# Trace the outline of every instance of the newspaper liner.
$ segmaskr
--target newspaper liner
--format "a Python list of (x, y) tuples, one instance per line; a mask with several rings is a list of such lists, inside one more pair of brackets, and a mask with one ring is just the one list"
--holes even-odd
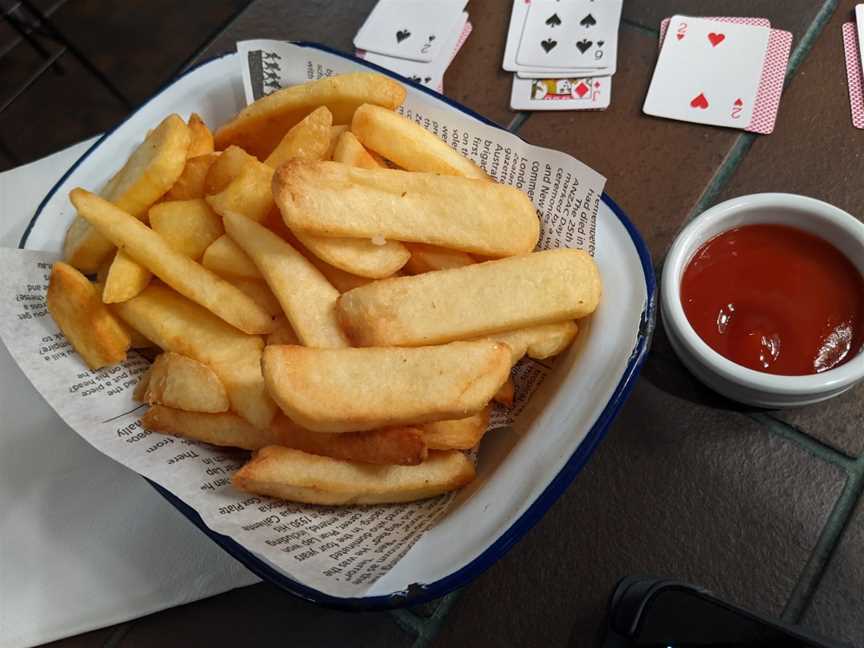
[[(398, 562), (448, 508), (454, 494), (410, 504), (342, 507), (325, 507), (296, 504), (242, 493), (230, 487), (230, 476), (245, 462), (247, 454), (143, 430), (140, 419), (146, 408), (132, 400), (133, 388), (149, 363), (133, 351), (123, 364), (90, 372), (47, 314), (45, 298), (51, 265), (59, 254), (0, 248), (0, 303), (8, 305), (0, 315), (0, 337), (29, 380), (68, 425), (100, 451), (170, 491), (197, 512), (209, 528), (233, 539), (289, 578), (332, 596), (360, 597)], [(567, 154), (527, 145), (508, 132), (487, 125), (411, 87), (401, 112), (430, 130), (473, 159), (497, 180), (522, 188), (534, 201), (542, 220), (540, 248), (569, 247), (585, 249), (593, 254), (596, 216), (605, 179)], [(358, 69), (357, 63), (325, 52), (277, 41), (238, 42), (247, 102), (284, 86)], [(512, 410), (497, 409), (489, 428), (504, 427), (516, 420), (552, 365), (525, 359), (513, 371), (517, 402)]]

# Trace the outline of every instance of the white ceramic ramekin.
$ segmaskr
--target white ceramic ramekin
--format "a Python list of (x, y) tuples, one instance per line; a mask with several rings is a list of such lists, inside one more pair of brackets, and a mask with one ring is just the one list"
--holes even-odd
[(747, 224), (779, 224), (797, 227), (826, 240), (839, 250), (864, 274), (864, 225), (849, 214), (829, 204), (812, 198), (789, 194), (767, 193), (739, 197), (717, 205), (694, 219), (678, 236), (664, 262), (661, 287), (661, 309), (664, 326), (676, 354), (697, 378), (716, 391), (734, 400), (747, 404), (770, 408), (801, 406), (822, 401), (842, 393), (864, 378), (864, 352), (838, 367), (822, 373), (804, 376), (779, 376), (748, 369), (723, 357), (702, 340), (687, 320), (680, 298), (680, 285), (684, 270), (694, 254), (706, 241), (727, 230)]

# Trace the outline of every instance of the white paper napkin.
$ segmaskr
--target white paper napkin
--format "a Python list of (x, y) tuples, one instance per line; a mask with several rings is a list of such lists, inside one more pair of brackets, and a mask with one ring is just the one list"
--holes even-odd
[[(32, 387), (0, 343), (0, 571), (0, 648), (31, 646), (127, 620), (257, 582), (257, 578), (217, 546), (153, 490), (143, 479), (96, 451), (67, 427)], [(30, 164), (0, 174), (0, 245), (14, 248), (42, 198), (72, 163), (92, 144), (95, 138)]]

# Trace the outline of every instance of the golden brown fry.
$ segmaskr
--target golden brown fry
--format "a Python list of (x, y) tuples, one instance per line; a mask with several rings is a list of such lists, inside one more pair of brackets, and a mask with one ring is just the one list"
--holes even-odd
[(337, 124), (349, 124), (356, 108), (364, 103), (377, 104), (393, 110), (401, 104), (405, 96), (405, 90), (401, 85), (380, 74), (358, 72), (324, 78), (304, 84), (283, 89), (260, 99), (245, 108), (228, 123), (222, 126), (215, 134), (216, 149), (223, 149), (233, 144), (238, 145), (260, 159), (265, 159), (273, 150), (286, 132), (314, 109), (325, 105), (333, 115), (333, 122)]
[(288, 131), (274, 150), (266, 159), (265, 163), (274, 168), (279, 166), (286, 161), (293, 158), (307, 160), (324, 160), (330, 145), (331, 135), (332, 115), (326, 106), (321, 106), (313, 111)]
[(354, 289), (342, 295), (337, 308), (341, 324), (354, 343), (360, 346), (417, 346), (491, 335), (504, 331), (581, 318), (592, 313), (600, 301), (601, 279), (595, 263), (586, 252), (569, 249), (554, 249), (527, 255), (412, 276), (388, 279)]
[(237, 277), (226, 277), (226, 280), (250, 297), (254, 301), (263, 309), (274, 318), (274, 325), (273, 331), (268, 335), (272, 336), (276, 329), (275, 317), (284, 317), (281, 305), (276, 297), (267, 285), (263, 280), (256, 280)]
[(191, 137), (187, 157), (191, 158), (212, 153), (214, 152), (214, 141), (212, 133), (203, 120), (197, 113), (192, 113), (187, 122)]
[(513, 355), (513, 365), (525, 355), (537, 359), (545, 359), (557, 355), (566, 349), (574, 340), (578, 331), (578, 325), (572, 320), (528, 327), (494, 334), (488, 338), (507, 344), (510, 348)]
[(348, 132), (349, 126), (345, 124), (337, 125), (331, 126), (330, 133), (330, 142), (327, 150), (323, 158), (324, 160), (328, 160), (332, 159), (338, 141), (343, 133)]
[(425, 272), (462, 267), (473, 264), (475, 260), (467, 253), (440, 247), (416, 243), (404, 244), (411, 254), (411, 258), (404, 267), (411, 274), (421, 274)]
[(270, 426), (260, 429), (234, 413), (210, 413), (190, 412), (159, 405), (155, 405), (150, 407), (141, 420), (145, 429), (219, 446), (234, 447), (253, 450), (278, 443), (278, 438)]
[(336, 319), (335, 306), (339, 293), (308, 260), (288, 243), (266, 228), (243, 216), (228, 213), (223, 219), (227, 234), (249, 255), (276, 296), (297, 335), (306, 346), (333, 348), (348, 346), (347, 341)]
[(206, 249), (202, 258), (202, 265), (219, 275), (227, 277), (236, 277), (263, 281), (263, 277), (249, 256), (226, 234), (217, 239)]
[(118, 250), (108, 271), (102, 293), (103, 302), (112, 303), (125, 301), (140, 293), (150, 282), (152, 275), (150, 271), (134, 261), (123, 250)]
[(486, 173), (472, 161), (465, 157), (440, 138), (416, 123), (390, 110), (367, 104), (359, 107), (355, 112), (351, 125), (351, 130), (365, 147), (381, 155), (405, 170), (436, 173), (488, 180)]
[(276, 320), (276, 328), (267, 336), (266, 345), (300, 345), (299, 339), (285, 316), (281, 315)]
[(461, 487), (473, 480), (475, 473), (474, 464), (460, 451), (432, 451), (424, 463), (414, 466), (373, 466), (358, 462), (350, 462), (319, 456), (288, 448), (272, 446), (262, 449), (234, 475), (232, 482), (235, 487), (244, 491), (299, 502), (327, 505), (348, 504), (368, 504), (406, 502), (432, 497)]
[[(148, 208), (170, 189), (181, 175), (185, 165), (190, 139), (189, 129), (178, 115), (168, 115), (159, 126), (149, 133), (145, 140), (132, 154), (126, 163), (109, 181), (100, 193), (105, 199), (138, 218), (143, 218)], [(66, 261), (84, 272), (95, 272), (114, 249), (114, 245), (79, 215), (69, 227), (64, 243), (64, 255)]]
[(272, 318), (251, 299), (229, 283), (170, 247), (158, 234), (136, 219), (96, 195), (81, 189), (75, 189), (69, 194), (79, 213), (134, 260), (147, 268), (166, 283), (194, 301), (204, 306), (227, 322), (248, 333), (268, 333), (272, 327)]
[(467, 450), (473, 448), (480, 442), (488, 427), (492, 407), (488, 406), (480, 412), (467, 418), (427, 423), (419, 426), (426, 444), (430, 450), (443, 450), (454, 449)]
[[(371, 283), (372, 279), (352, 274), (330, 265), (322, 260), (306, 249), (294, 235), (285, 226), (280, 217), (279, 223), (284, 231), (280, 236), (307, 258), (334, 287), (341, 292), (345, 292), (354, 288)], [(273, 231), (278, 232), (274, 227)]]
[(149, 371), (148, 385), (145, 394), (146, 401), (151, 405), (157, 404), (192, 412), (220, 413), (228, 411), (230, 403), (225, 388), (213, 370), (206, 365), (190, 358), (173, 352), (168, 351), (158, 356)]
[(518, 189), (485, 180), (383, 169), (363, 169), (332, 162), (307, 162), (292, 160), (279, 168), (274, 179), (273, 194), (286, 223), (292, 230), (325, 236), (361, 238), (379, 238), (424, 243), (491, 256), (505, 256), (529, 253), (536, 245), (539, 234), (539, 222), (533, 205), (526, 195)]
[(209, 366), (216, 374), (225, 387), (233, 410), (257, 427), (264, 429), (269, 426), (277, 407), (266, 393), (260, 366), (260, 359), (263, 340), (259, 336), (245, 334), (220, 319), (207, 310), (166, 287), (152, 283), (142, 293), (129, 301), (113, 305), (113, 310), (127, 323), (163, 349), (184, 355)]
[(267, 346), (264, 351), (262, 366), (268, 391), (286, 415), (308, 429), (323, 432), (346, 432), (415, 424), (470, 416), (485, 407), (510, 373), (510, 352), (506, 345), (486, 341), (456, 342), (443, 346), (415, 348), (320, 349), (295, 346)]
[(204, 189), (205, 195), (217, 194), (223, 190), (248, 167), (258, 162), (256, 158), (237, 146), (231, 146), (222, 151), (210, 167), (205, 182)]
[(508, 408), (512, 407), (515, 399), (515, 386), (511, 378), (508, 379), (497, 392), (493, 398), (494, 401)]
[(140, 377), (133, 391), (133, 399), (137, 402), (146, 402), (147, 398), (147, 391), (149, 384), (150, 377), (152, 369), (152, 364)]
[(273, 169), (267, 165), (256, 162), (250, 164), (219, 193), (206, 196), (206, 201), (215, 212), (221, 216), (231, 213), (241, 214), (257, 222), (263, 222), (274, 206), (271, 187), (273, 175)]
[(212, 243), (225, 233), (221, 219), (203, 199), (161, 202), (151, 208), (149, 212), (150, 226), (175, 250), (193, 260), (198, 260)]
[(187, 159), (184, 169), (180, 177), (165, 195), (163, 200), (170, 201), (179, 201), (197, 199), (203, 199), (206, 194), (205, 185), (208, 172), (220, 154), (216, 152)]
[(380, 168), (386, 166), (379, 163), (363, 146), (354, 134), (350, 131), (345, 131), (336, 141), (334, 150), (332, 154), (332, 160), (338, 162), (352, 166), (369, 169)]
[(103, 303), (97, 288), (80, 272), (66, 263), (58, 262), (53, 266), (47, 293), (47, 306), (50, 314), (62, 332), (89, 367), (93, 370), (123, 361), (130, 344), (130, 338), (124, 329)]

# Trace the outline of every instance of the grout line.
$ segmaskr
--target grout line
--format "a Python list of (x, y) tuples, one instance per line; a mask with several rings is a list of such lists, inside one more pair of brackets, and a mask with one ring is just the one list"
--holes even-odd
[(134, 622), (127, 622), (117, 627), (111, 635), (105, 642), (101, 648), (117, 648), (125, 638), (129, 631), (132, 629)]
[(506, 128), (510, 132), (516, 134), (519, 130), (531, 116), (531, 112), (518, 112), (514, 117)]
[(768, 413), (758, 412), (745, 414), (753, 420), (770, 429), (777, 435), (795, 444), (817, 458), (840, 468), (848, 473), (857, 475), (858, 471), (855, 460), (847, 456), (841, 452), (818, 440), (811, 437), (802, 431)]
[(622, 17), (621, 24), (649, 33), (655, 36), (659, 36), (659, 28), (647, 26), (637, 21), (627, 18)]
[(412, 648), (426, 648), (434, 640), (441, 628), (451, 609), (461, 594), (462, 590), (456, 590), (443, 598), (430, 619), (424, 623)]
[(403, 630), (412, 634), (418, 639), (423, 634), (423, 623), (422, 619), (408, 610), (404, 609), (395, 609), (390, 611), (390, 615), (394, 620)]

